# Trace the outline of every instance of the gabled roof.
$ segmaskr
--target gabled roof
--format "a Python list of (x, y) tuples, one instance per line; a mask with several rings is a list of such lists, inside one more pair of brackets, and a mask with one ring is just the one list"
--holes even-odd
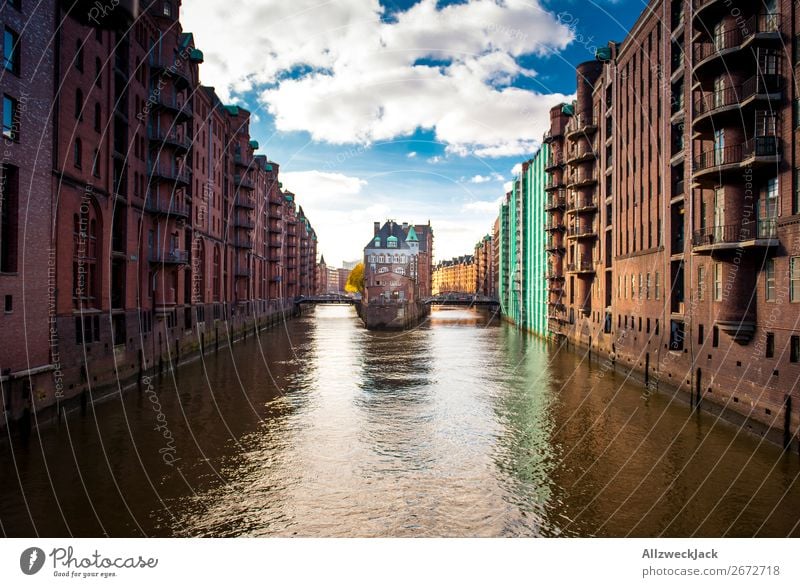
[(407, 234), (406, 237), (407, 242), (419, 242), (414, 226), (410, 226)]
[(380, 246), (378, 248), (387, 248), (387, 242), (390, 237), (394, 237), (397, 239), (398, 245), (395, 249), (408, 249), (410, 248), (406, 242), (406, 236), (403, 230), (402, 224), (392, 221), (387, 221), (380, 229), (377, 234), (373, 236), (364, 248), (376, 248), (375, 240), (376, 238), (380, 238)]

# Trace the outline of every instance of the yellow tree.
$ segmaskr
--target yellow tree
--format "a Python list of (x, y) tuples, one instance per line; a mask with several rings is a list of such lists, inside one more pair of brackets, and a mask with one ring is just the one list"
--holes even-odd
[(359, 263), (354, 267), (349, 276), (344, 290), (349, 293), (364, 293), (364, 263)]

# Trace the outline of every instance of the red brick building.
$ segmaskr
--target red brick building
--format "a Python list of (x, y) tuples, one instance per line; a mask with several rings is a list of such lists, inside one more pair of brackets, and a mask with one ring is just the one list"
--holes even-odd
[[(199, 71), (204, 56), (179, 21), (180, 2), (168, 1), (147, 4), (122, 2), (106, 19), (91, 12), (93, 5), (79, 3), (69, 16), (59, 2), (51, 13), (23, 4), (6, 3), (1, 16), (9, 39), (19, 38), (20, 52), (9, 46), (2, 83), (4, 121), (9, 120), (3, 166), (3, 213), (0, 284), (7, 311), (0, 318), (0, 330), (6, 339), (1, 359), (5, 416), (17, 419), (32, 398), (36, 410), (131, 377), (248, 329), (265, 324), (293, 308), (294, 297), (315, 292), (316, 233), (292, 194), (282, 192), (276, 164), (255, 153), (260, 145), (250, 137), (250, 112), (240, 107), (222, 104), (212, 88), (201, 86)], [(27, 348), (11, 342), (26, 339)]]
[(793, 84), (800, 17), (787, 0), (762, 3), (695, 0), (692, 11), (678, 0), (652, 1), (624, 41), (598, 50), (597, 59), (577, 67), (577, 101), (551, 110), (551, 127), (545, 138), (554, 152), (547, 188), (550, 193), (548, 230), (552, 233), (549, 272), (551, 302), (562, 301), (565, 307), (551, 316), (550, 331), (637, 370), (651, 387), (664, 384), (686, 390), (693, 404), (747, 418), (789, 443), (800, 422), (800, 396), (795, 385), (800, 373), (800, 179), (795, 163), (797, 90)]

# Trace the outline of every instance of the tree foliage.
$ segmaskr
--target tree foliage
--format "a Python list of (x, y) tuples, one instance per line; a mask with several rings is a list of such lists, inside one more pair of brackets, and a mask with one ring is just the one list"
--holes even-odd
[(354, 267), (349, 276), (344, 290), (349, 293), (364, 293), (364, 263), (359, 263)]

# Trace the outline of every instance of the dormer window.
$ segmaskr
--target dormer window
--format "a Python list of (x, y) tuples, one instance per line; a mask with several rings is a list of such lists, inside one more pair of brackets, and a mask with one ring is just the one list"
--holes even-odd
[(380, 237), (375, 237), (374, 242), (374, 246), (376, 247), (380, 247), (381, 244)]
[(163, 5), (163, 16), (167, 17), (171, 17), (172, 15), (172, 7), (170, 2), (164, 2)]

